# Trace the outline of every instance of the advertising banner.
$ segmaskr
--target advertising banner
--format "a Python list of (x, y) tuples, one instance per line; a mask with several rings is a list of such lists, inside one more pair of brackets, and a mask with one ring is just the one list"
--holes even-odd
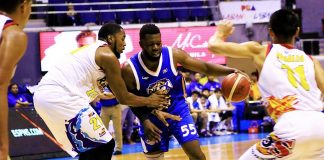
[[(213, 35), (215, 31), (216, 27), (214, 26), (209, 26), (207, 27), (192, 27), (170, 28), (160, 28), (161, 32), (162, 42), (164, 46), (169, 46), (182, 49), (186, 51), (190, 56), (204, 61), (209, 62), (220, 64), (225, 64), (225, 58), (222, 56), (217, 56), (209, 53), (207, 48), (208, 44), (207, 44), (209, 37)], [(64, 54), (68, 54), (74, 50), (86, 44), (93, 43), (97, 39), (97, 35), (98, 31), (70, 31), (66, 32), (40, 32), (40, 47), (41, 67), (42, 71), (48, 71), (55, 63), (59, 61)], [(139, 29), (125, 29), (126, 35), (126, 46), (124, 51), (121, 55), (120, 62), (122, 63), (124, 62), (133, 55), (142, 50), (139, 45)]]
[(225, 19), (231, 20), (234, 24), (238, 24), (257, 23), (264, 23), (268, 22), (272, 13), (280, 9), (281, 9), (281, 1), (279, 0), (264, 0), (260, 1), (241, 1), (221, 2), (220, 1), (219, 6), (222, 17)]

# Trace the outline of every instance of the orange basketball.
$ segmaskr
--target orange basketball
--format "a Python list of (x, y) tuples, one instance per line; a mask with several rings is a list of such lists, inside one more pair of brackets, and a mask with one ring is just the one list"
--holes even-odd
[(245, 99), (246, 99), (249, 94), (250, 90), (250, 84), (249, 77), (248, 79), (245, 75), (238, 73), (233, 73), (228, 75), (223, 79), (222, 83), (222, 87), (221, 90), (223, 95), (228, 101), (235, 102), (241, 101)]

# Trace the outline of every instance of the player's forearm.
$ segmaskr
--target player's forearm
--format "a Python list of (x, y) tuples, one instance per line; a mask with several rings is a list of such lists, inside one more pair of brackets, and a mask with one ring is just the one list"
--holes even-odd
[(119, 102), (119, 103), (130, 106), (134, 107), (138, 107), (147, 106), (151, 105), (150, 101), (148, 97), (145, 97), (137, 96), (133, 94), (128, 92), (128, 94), (117, 98)]
[(235, 72), (236, 70), (236, 69), (220, 65), (218, 65), (206, 63), (206, 69), (205, 74), (210, 75), (220, 76), (224, 76)]
[(217, 32), (215, 32), (215, 34), (209, 38), (208, 43), (208, 50), (209, 50), (214, 53), (219, 53), (219, 49), (224, 41), (227, 37), (222, 36), (221, 33)]

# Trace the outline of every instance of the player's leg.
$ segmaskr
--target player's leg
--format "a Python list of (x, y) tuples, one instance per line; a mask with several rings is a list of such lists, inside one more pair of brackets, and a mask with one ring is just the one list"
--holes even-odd
[(205, 112), (201, 112), (200, 116), (201, 122), (201, 134), (203, 134), (203, 136), (208, 136), (209, 134), (207, 130), (208, 118), (208, 114)]
[(268, 136), (252, 146), (238, 159), (241, 160), (257, 160), (262, 159), (273, 160), (277, 158), (280, 158), (285, 157), (292, 153), (292, 150), (295, 144), (295, 140), (288, 140), (278, 138), (273, 132), (268, 135)]
[(173, 134), (180, 144), (189, 158), (192, 160), (205, 160), (206, 158), (200, 147), (200, 145), (198, 139), (198, 134), (196, 129), (192, 118), (190, 114), (188, 113), (182, 117), (181, 121), (170, 121), (169, 123), (171, 127), (170, 128), (170, 132)]
[(150, 121), (159, 128), (162, 132), (161, 137), (161, 141), (157, 143), (153, 142), (148, 140), (144, 133), (144, 129), (142, 125), (141, 126), (139, 132), (140, 137), (143, 150), (144, 153), (147, 160), (164, 160), (164, 152), (166, 152), (168, 151), (170, 136), (170, 134), (167, 127), (159, 120), (154, 116), (152, 116), (151, 118), (150, 116)]
[(193, 112), (192, 114), (191, 112), (192, 119), (193, 117), (194, 124), (196, 124), (198, 117), (198, 113), (197, 112)]
[(104, 125), (108, 130), (109, 127), (109, 123), (111, 119), (112, 114), (111, 107), (106, 107), (102, 106), (101, 108), (100, 117), (101, 118)]
[(319, 122), (324, 122), (324, 114), (320, 112), (312, 111), (292, 111), (282, 115), (276, 124), (273, 132), (256, 144), (247, 150), (240, 158), (240, 160), (249, 160), (286, 158), (289, 159), (310, 159), (304, 156), (310, 156), (314, 159), (318, 159), (317, 154), (319, 148), (324, 148), (324, 144), (322, 143), (324, 139), (324, 131), (318, 128), (324, 128), (324, 124)]
[(190, 160), (205, 160), (206, 158), (200, 147), (199, 141), (198, 140), (195, 140), (182, 144), (182, 147), (185, 152), (188, 156)]
[[(113, 139), (104, 126), (100, 118), (94, 110), (89, 104), (83, 102), (87, 102), (81, 98), (76, 96), (72, 97), (62, 88), (56, 87), (50, 86), (37, 91), (34, 96), (34, 102), (35, 108), (38, 113), (42, 118), (49, 128), (58, 142), (58, 145), (73, 157), (79, 154), (87, 151), (97, 147), (104, 146)], [(103, 152), (100, 154), (109, 158), (109, 153), (107, 154), (110, 150), (105, 149), (105, 153)]]
[(122, 116), (121, 105), (119, 104), (115, 105), (117, 106), (113, 106), (112, 115), (113, 126), (115, 135), (116, 146), (114, 154), (117, 155), (122, 153), (123, 142), (122, 125), (122, 119), (121, 121)]

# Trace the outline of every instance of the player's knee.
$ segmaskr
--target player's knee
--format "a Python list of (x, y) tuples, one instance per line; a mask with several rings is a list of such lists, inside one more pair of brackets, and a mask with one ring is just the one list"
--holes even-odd
[(207, 119), (208, 118), (208, 114), (206, 112), (202, 112), (202, 118), (206, 118)]
[(191, 113), (192, 119), (193, 117), (194, 122), (196, 122), (198, 115), (197, 113)]
[(145, 156), (147, 160), (164, 160), (164, 152), (160, 152), (160, 153), (149, 154), (145, 154)]

